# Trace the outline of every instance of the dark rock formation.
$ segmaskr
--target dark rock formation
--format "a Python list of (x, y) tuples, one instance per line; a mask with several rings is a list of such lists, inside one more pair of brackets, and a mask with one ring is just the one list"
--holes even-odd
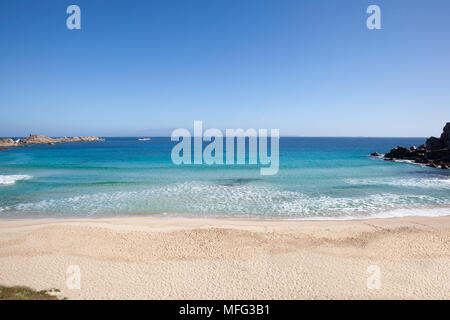
[(450, 122), (448, 122), (445, 126), (443, 130), (443, 132), (440, 137), (441, 142), (445, 144), (446, 147), (450, 148)]
[(445, 147), (446, 145), (439, 139), (435, 137), (431, 137), (426, 140), (426, 149), (429, 150), (439, 150)]
[[(428, 138), (425, 144), (418, 147), (414, 146), (409, 148), (398, 146), (392, 149), (384, 155), (385, 160), (408, 160), (435, 168), (450, 169), (450, 121), (445, 126), (441, 135), (440, 138), (432, 137)], [(370, 155), (374, 155), (378, 153), (373, 153)]]
[(86, 137), (78, 137), (66, 138), (68, 137), (60, 138), (50, 138), (45, 136), (30, 134), (29, 138), (20, 139), (16, 141), (9, 139), (0, 139), (0, 147), (14, 147), (30, 145), (35, 144), (46, 144), (53, 145), (57, 143), (76, 142), (88, 142), (105, 141), (97, 137), (92, 136)]

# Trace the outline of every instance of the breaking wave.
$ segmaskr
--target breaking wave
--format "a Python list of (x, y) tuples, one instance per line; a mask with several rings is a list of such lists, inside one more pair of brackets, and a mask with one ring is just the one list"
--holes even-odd
[(11, 185), (20, 180), (28, 180), (32, 178), (31, 176), (27, 175), (0, 175), (0, 185)]
[(399, 187), (427, 188), (444, 189), (450, 189), (450, 177), (445, 177), (425, 178), (421, 177), (419, 178), (383, 178), (359, 179), (349, 179), (345, 180), (346, 183), (354, 185), (385, 185)]
[(186, 182), (172, 185), (149, 187), (143, 190), (131, 191), (102, 192), (62, 198), (23, 203), (8, 206), (0, 207), (0, 212), (7, 215), (22, 214), (70, 214), (77, 215), (82, 214), (93, 215), (104, 214), (149, 213), (149, 207), (154, 212), (168, 212), (180, 214), (197, 214), (230, 216), (239, 215), (244, 216), (248, 215), (262, 217), (304, 219), (332, 219), (363, 218), (397, 216), (416, 215), (426, 209), (440, 207), (430, 214), (441, 215), (450, 215), (450, 200), (426, 195), (383, 193), (351, 197), (333, 197), (325, 195), (315, 196), (293, 191), (281, 190), (271, 187), (258, 186), (245, 184), (232, 186), (212, 184), (199, 182)]

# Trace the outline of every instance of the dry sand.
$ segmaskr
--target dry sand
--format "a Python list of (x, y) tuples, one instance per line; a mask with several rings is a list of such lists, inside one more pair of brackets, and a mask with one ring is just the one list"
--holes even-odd
[[(136, 218), (67, 220), (0, 220), (0, 285), (25, 285), (39, 290), (54, 288), (61, 289), (60, 295), (73, 299), (319, 299), (384, 299), (426, 298), (450, 299), (450, 217), (429, 218), (419, 217), (357, 221), (250, 221), (140, 217)], [(67, 289), (67, 268), (71, 265), (79, 266), (81, 273), (81, 289)], [(379, 289), (367, 289), (368, 266), (378, 266), (381, 274)]]

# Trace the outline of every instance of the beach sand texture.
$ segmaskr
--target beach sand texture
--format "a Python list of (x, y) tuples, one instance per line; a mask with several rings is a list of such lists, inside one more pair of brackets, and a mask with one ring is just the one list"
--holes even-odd
[[(61, 290), (60, 296), (72, 299), (385, 299), (450, 299), (450, 216), (433, 218), (415, 217), (358, 221), (256, 221), (205, 219), (139, 217), (104, 219), (56, 220), (0, 220), (0, 285), (26, 285), (38, 290), (56, 288)], [(65, 273), (70, 265), (79, 266), (81, 289), (67, 289), (66, 282), (71, 275)], [(369, 266), (378, 266), (380, 271), (380, 289), (367, 289), (368, 278), (375, 274), (368, 272)]]

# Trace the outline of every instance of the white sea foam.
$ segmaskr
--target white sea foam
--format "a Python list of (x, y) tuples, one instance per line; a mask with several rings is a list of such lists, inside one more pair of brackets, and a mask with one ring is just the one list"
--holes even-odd
[(405, 179), (389, 178), (382, 178), (360, 179), (349, 179), (345, 180), (346, 183), (354, 185), (385, 185), (401, 187), (431, 188), (440, 189), (450, 189), (450, 177), (445, 177), (425, 178), (419, 177), (421, 178), (409, 178)]
[(327, 216), (317, 216), (307, 217), (291, 218), (291, 220), (351, 220), (374, 219), (390, 218), (413, 217), (417, 216), (424, 217), (429, 217), (450, 216), (450, 206), (446, 207), (434, 207), (412, 208), (400, 208), (389, 210), (382, 211), (374, 213), (366, 214), (347, 215)]
[[(95, 215), (102, 214), (152, 212), (173, 212), (198, 214), (245, 215), (255, 217), (301, 219), (351, 219), (389, 217), (413, 215), (450, 215), (450, 198), (438, 198), (431, 195), (413, 194), (399, 194), (383, 192), (379, 193), (352, 197), (334, 197), (325, 195), (315, 196), (293, 191), (281, 190), (272, 187), (249, 185), (228, 186), (199, 182), (187, 182), (172, 185), (148, 187), (138, 191), (101, 192), (70, 197), (22, 203), (0, 208), (3, 213), (27, 213), (58, 214), (62, 213)], [(438, 207), (439, 209), (428, 210)]]
[(27, 180), (32, 178), (31, 176), (27, 175), (0, 175), (0, 185), (11, 185), (20, 180)]

